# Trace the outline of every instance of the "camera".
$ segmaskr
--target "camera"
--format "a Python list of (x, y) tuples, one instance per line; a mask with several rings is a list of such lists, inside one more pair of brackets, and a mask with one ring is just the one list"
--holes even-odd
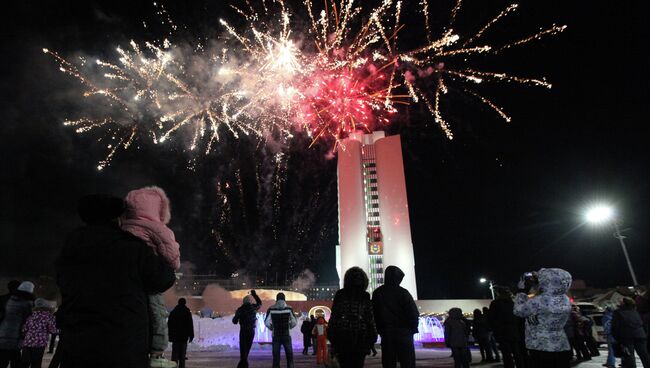
[(536, 272), (527, 272), (523, 274), (522, 278), (524, 286), (525, 291), (528, 292), (532, 289), (537, 286), (538, 282), (538, 277)]

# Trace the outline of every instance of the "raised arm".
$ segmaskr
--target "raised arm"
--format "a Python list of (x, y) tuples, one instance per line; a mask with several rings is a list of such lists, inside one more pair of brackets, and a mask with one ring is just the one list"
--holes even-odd
[(255, 300), (255, 304), (254, 306), (256, 310), (259, 310), (261, 308), (262, 304), (262, 302), (260, 298), (255, 291), (256, 290), (251, 290), (251, 294)]
[(526, 294), (522, 293), (518, 293), (516, 297), (514, 302), (513, 313), (517, 316), (522, 318), (526, 318), (530, 316), (538, 314), (541, 308), (541, 306), (538, 298), (529, 298)]

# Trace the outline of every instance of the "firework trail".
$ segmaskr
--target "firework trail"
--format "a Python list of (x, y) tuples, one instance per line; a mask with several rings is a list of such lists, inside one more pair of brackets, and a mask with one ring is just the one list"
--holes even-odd
[[(297, 131), (305, 131), (312, 139), (312, 145), (320, 139), (337, 142), (355, 130), (373, 131), (389, 124), (410, 104), (422, 104), (449, 139), (453, 138), (452, 124), (445, 119), (441, 110), (450, 86), (475, 98), (507, 122), (512, 119), (504, 110), (471, 87), (486, 82), (501, 82), (550, 88), (551, 84), (542, 79), (527, 78), (470, 67), (472, 58), (479, 55), (495, 54), (562, 32), (566, 27), (554, 25), (506, 44), (494, 45), (483, 42), (483, 37), (489, 30), (518, 9), (518, 4), (511, 4), (469, 36), (464, 38), (452, 28), (463, 11), (462, 0), (456, 1), (450, 13), (448, 24), (438, 36), (432, 34), (429, 2), (425, 0), (412, 1), (422, 15), (422, 28), (425, 34), (416, 47), (404, 51), (399, 36), (404, 26), (401, 17), (403, 8), (411, 4), (401, 0), (383, 0), (378, 6), (370, 7), (354, 0), (325, 0), (317, 4), (307, 0), (291, 8), (284, 0), (254, 2), (243, 0), (229, 6), (245, 26), (235, 27), (221, 18), (219, 23), (228, 39), (223, 45), (206, 49), (202, 46), (193, 48), (176, 46), (166, 39), (160, 42), (130, 43), (129, 48), (116, 48), (117, 61), (112, 62), (97, 60), (93, 64), (82, 58), (75, 64), (44, 48), (56, 61), (61, 71), (79, 80), (86, 87), (85, 98), (100, 98), (113, 108), (108, 116), (84, 116), (64, 122), (80, 133), (102, 129), (108, 134), (100, 141), (107, 146), (107, 156), (98, 164), (100, 169), (108, 165), (118, 150), (129, 148), (138, 137), (149, 137), (155, 144), (162, 144), (173, 137), (187, 137), (187, 149), (210, 153), (222, 134), (229, 134), (236, 138), (242, 134), (284, 140), (292, 138)], [(158, 5), (158, 13), (173, 30), (177, 28), (164, 8)]]

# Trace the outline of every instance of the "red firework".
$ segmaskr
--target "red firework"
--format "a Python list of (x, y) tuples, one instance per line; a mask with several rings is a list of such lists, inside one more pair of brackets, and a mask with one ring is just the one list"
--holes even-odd
[(323, 136), (332, 136), (337, 139), (346, 137), (350, 133), (359, 130), (371, 131), (390, 122), (390, 115), (395, 113), (396, 109), (392, 105), (393, 101), (387, 95), (389, 89), (386, 75), (370, 63), (367, 67), (329, 71), (325, 70), (312, 75), (305, 88), (303, 106), (304, 110), (305, 124), (316, 141)]

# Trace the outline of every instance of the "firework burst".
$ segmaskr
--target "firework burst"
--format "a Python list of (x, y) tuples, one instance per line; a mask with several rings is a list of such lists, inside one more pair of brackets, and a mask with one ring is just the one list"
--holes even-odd
[[(263, 139), (271, 132), (280, 132), (283, 138), (291, 138), (295, 130), (305, 130), (314, 140), (339, 140), (355, 130), (373, 131), (391, 123), (406, 104), (423, 104), (449, 139), (453, 138), (452, 124), (444, 118), (441, 107), (451, 86), (485, 104), (508, 123), (511, 119), (503, 109), (473, 88), (477, 83), (502, 82), (550, 88), (551, 84), (542, 79), (526, 78), (468, 67), (476, 55), (495, 54), (563, 31), (566, 27), (554, 25), (505, 45), (493, 45), (483, 42), (483, 36), (504, 18), (518, 10), (518, 4), (509, 5), (470, 36), (464, 38), (454, 30), (454, 23), (462, 12), (462, 2), (458, 0), (452, 10), (447, 27), (437, 37), (430, 29), (428, 0), (418, 2), (425, 34), (418, 46), (405, 51), (398, 40), (404, 25), (401, 18), (402, 8), (408, 4), (400, 0), (383, 0), (378, 6), (369, 7), (356, 0), (325, 0), (317, 5), (307, 0), (292, 9), (284, 0), (254, 2), (246, 0), (230, 6), (246, 26), (237, 29), (224, 19), (218, 21), (230, 39), (220, 46), (207, 51), (202, 47), (177, 47), (167, 40), (145, 43), (142, 47), (132, 41), (128, 48), (116, 48), (116, 61), (71, 62), (44, 48), (58, 63), (61, 71), (78, 79), (86, 88), (85, 97), (103, 99), (112, 109), (110, 114), (94, 117), (84, 116), (64, 122), (80, 133), (104, 128), (110, 138), (102, 138), (108, 149), (107, 157), (100, 162), (99, 169), (108, 165), (118, 150), (129, 148), (138, 137), (149, 137), (157, 145), (177, 136), (187, 137), (187, 149), (209, 153), (222, 134), (254, 134)], [(296, 19), (306, 20), (307, 27), (298, 27)], [(176, 29), (167, 12), (163, 11), (166, 21)], [(418, 44), (417, 40), (410, 40), (409, 44)]]

